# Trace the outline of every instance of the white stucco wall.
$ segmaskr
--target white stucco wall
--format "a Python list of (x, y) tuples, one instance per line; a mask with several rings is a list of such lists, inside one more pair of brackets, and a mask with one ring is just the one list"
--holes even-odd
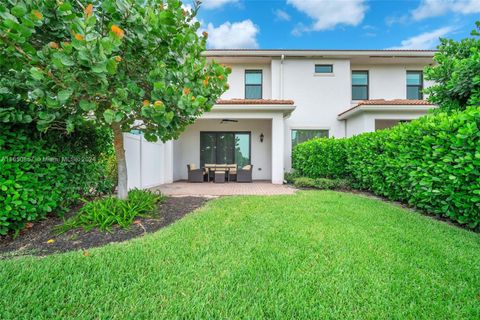
[(355, 115), (350, 118), (346, 120), (344, 120), (344, 123), (346, 127), (346, 137), (349, 137), (365, 132), (365, 127), (366, 127), (365, 123), (366, 119), (363, 114), (357, 114), (359, 115)]
[[(353, 64), (351, 67), (352, 70), (365, 70), (369, 71), (369, 99), (384, 99), (388, 100), (395, 99), (406, 99), (406, 71), (422, 71), (426, 65), (411, 64), (373, 65), (359, 65)], [(432, 81), (424, 81), (424, 89), (432, 85)], [(356, 101), (352, 101), (351, 104), (356, 104)], [(425, 94), (424, 99), (427, 97)]]
[[(187, 179), (187, 164), (192, 163), (200, 166), (200, 131), (247, 131), (251, 132), (251, 162), (254, 166), (254, 170), (252, 176), (255, 180), (272, 180), (272, 163), (271, 159), (272, 149), (271, 138), (272, 124), (272, 120), (263, 119), (259, 120), (243, 119), (238, 119), (238, 122), (229, 122), (221, 124), (221, 119), (199, 119), (182, 134), (179, 139), (174, 142), (173, 150), (174, 156), (174, 180), (180, 180)], [(264, 141), (260, 143), (260, 134), (264, 133)]]
[(411, 120), (416, 119), (423, 115), (427, 113), (427, 111), (417, 111), (413, 112), (399, 111), (391, 111), (387, 112), (375, 111), (367, 111), (353, 116), (347, 120), (347, 137), (349, 137), (360, 134), (366, 132), (375, 132), (375, 119), (384, 120)]
[[(329, 136), (344, 137), (344, 124), (336, 119), (337, 115), (350, 106), (350, 61), (337, 59), (311, 59), (289, 58), (283, 61), (283, 80), (281, 76), (282, 65), (280, 59), (272, 60), (272, 91), (274, 99), (290, 99), (295, 101), (296, 109), (289, 118), (285, 120), (284, 133), (285, 146), (284, 151), (284, 165), (287, 172), (291, 167), (291, 129), (324, 129), (329, 130)], [(333, 64), (333, 74), (314, 74), (314, 64)]]
[[(393, 58), (391, 64), (385, 61), (377, 64), (352, 62), (349, 58), (334, 59), (297, 57), (290, 56), (281, 61), (280, 57), (242, 58), (229, 57), (224, 63), (232, 68), (232, 73), (229, 78), (230, 89), (222, 95), (222, 99), (245, 99), (245, 70), (263, 70), (263, 99), (292, 99), (297, 109), (285, 120), (281, 114), (268, 113), (262, 114), (249, 111), (246, 105), (245, 110), (235, 116), (228, 112), (221, 114), (214, 112), (206, 114), (194, 124), (188, 127), (177, 141), (170, 143), (170, 147), (160, 146), (149, 146), (142, 151), (150, 158), (160, 158), (160, 161), (152, 160), (148, 163), (141, 162), (142, 168), (148, 168), (153, 173), (147, 177), (140, 175), (136, 166), (131, 169), (132, 177), (129, 186), (144, 185), (161, 181), (165, 182), (187, 178), (186, 165), (190, 163), (200, 164), (200, 131), (251, 131), (252, 143), (251, 157), (254, 167), (253, 178), (281, 182), (283, 178), (283, 170), (289, 171), (291, 167), (291, 129), (327, 129), (330, 136), (343, 137), (375, 130), (375, 119), (415, 119), (425, 112), (366, 112), (351, 118), (346, 122), (337, 120), (337, 115), (358, 102), (351, 100), (351, 70), (369, 70), (369, 99), (406, 99), (406, 70), (422, 70), (425, 65), (411, 63), (403, 58), (402, 63)], [(323, 75), (314, 74), (314, 64), (333, 64), (333, 74)], [(131, 144), (127, 153), (127, 162), (135, 163), (133, 152), (140, 152), (138, 145)], [(220, 124), (221, 117), (236, 119), (237, 115), (240, 122)], [(265, 136), (264, 143), (259, 143), (259, 137), (262, 132)], [(372, 61), (365, 57), (354, 61)], [(430, 86), (432, 82), (424, 81), (424, 87)]]

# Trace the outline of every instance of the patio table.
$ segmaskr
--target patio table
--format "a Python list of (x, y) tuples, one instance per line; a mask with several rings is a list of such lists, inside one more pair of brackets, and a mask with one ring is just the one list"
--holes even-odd
[[(229, 175), (229, 171), (232, 169), (237, 169), (235, 168), (234, 168), (230, 165), (216, 165), (218, 164), (210, 166), (206, 165), (203, 168), (214, 173), (214, 179), (215, 177), (215, 172), (218, 171), (222, 172), (227, 176)], [(210, 174), (208, 174), (208, 176), (207, 180), (210, 181)], [(215, 181), (217, 179), (213, 180)]]

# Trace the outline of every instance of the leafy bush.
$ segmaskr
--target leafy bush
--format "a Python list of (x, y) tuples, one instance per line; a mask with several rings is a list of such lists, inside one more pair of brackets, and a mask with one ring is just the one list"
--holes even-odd
[(284, 175), (284, 180), (289, 184), (293, 184), (295, 180), (295, 179), (300, 177), (300, 174), (296, 171), (292, 170), (294, 171), (289, 172), (285, 172)]
[(346, 167), (341, 165), (346, 162), (346, 153), (343, 145), (343, 141), (332, 138), (316, 138), (300, 144), (295, 147), (292, 156), (292, 167), (298, 169), (300, 174), (309, 177), (314, 177), (339, 178), (346, 176)]
[(54, 211), (61, 213), (81, 197), (85, 196), (102, 194), (112, 189), (112, 181), (105, 178), (105, 163), (100, 159), (111, 147), (106, 136), (107, 132), (98, 130), (87, 125), (74, 134), (66, 135), (54, 131), (43, 135), (30, 125), (12, 125), (3, 124), (0, 136), (0, 234), (4, 235), (11, 231), (17, 231), (23, 228), (26, 222), (42, 219), (47, 214)]
[[(330, 139), (327, 145), (324, 140), (319, 139), (300, 144), (294, 151), (294, 158), (304, 160), (294, 162), (295, 169), (301, 174), (313, 179), (338, 175), (340, 170), (323, 164), (330, 161), (344, 169), (343, 177), (352, 179), (354, 187), (371, 191), (392, 200), (401, 201), (430, 213), (443, 216), (474, 229), (480, 229), (480, 107), (471, 107), (462, 112), (457, 111), (449, 114), (442, 112), (427, 115), (409, 123), (386, 130), (363, 134), (347, 139)], [(321, 149), (323, 154), (308, 154)]]
[(294, 186), (298, 188), (315, 188), (315, 179), (310, 178), (306, 177), (299, 177), (294, 179)]
[(291, 178), (292, 182), (291, 182), (295, 187), (300, 188), (311, 188), (329, 190), (345, 190), (350, 189), (350, 181), (347, 179), (337, 179), (319, 178), (315, 179), (307, 177), (296, 176), (296, 177)]
[(322, 178), (318, 178), (316, 179), (315, 180), (315, 188), (319, 189), (334, 190), (345, 190), (350, 189), (350, 182), (346, 179), (334, 179)]
[(136, 217), (147, 216), (155, 211), (158, 203), (165, 199), (161, 194), (143, 190), (135, 189), (128, 192), (128, 200), (122, 200), (112, 196), (86, 203), (79, 211), (78, 214), (67, 220), (58, 230), (60, 232), (65, 232), (71, 229), (82, 227), (84, 230), (88, 231), (96, 227), (105, 231), (109, 231), (113, 225), (118, 225), (122, 228), (128, 228), (133, 222)]
[(439, 105), (440, 109), (445, 111), (454, 110), (464, 110), (467, 106), (480, 105), (480, 21), (477, 21), (475, 30), (471, 33), (472, 37), (456, 41), (449, 39), (440, 39), (441, 43), (438, 47), (438, 51), (434, 57), (436, 63), (430, 66), (425, 69), (425, 75), (427, 80), (431, 80), (434, 84), (424, 90), (429, 95), (428, 100), (433, 103)]

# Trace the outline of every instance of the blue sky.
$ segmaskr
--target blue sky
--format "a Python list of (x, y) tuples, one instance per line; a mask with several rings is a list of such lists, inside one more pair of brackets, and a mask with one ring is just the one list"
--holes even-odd
[[(197, 19), (202, 23), (202, 29), (209, 32), (208, 48), (249, 48), (272, 49), (434, 49), (438, 42), (438, 36), (456, 39), (466, 38), (474, 27), (475, 20), (480, 20), (480, 0), (406, 0), (402, 1), (374, 0), (204, 0)], [(186, 6), (192, 0), (184, 0)]]

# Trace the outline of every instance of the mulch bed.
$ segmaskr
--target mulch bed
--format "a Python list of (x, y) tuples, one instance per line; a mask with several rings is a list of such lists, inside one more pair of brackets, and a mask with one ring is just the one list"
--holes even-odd
[[(92, 248), (115, 242), (121, 242), (153, 232), (174, 222), (180, 219), (189, 213), (200, 207), (210, 199), (199, 197), (168, 197), (165, 202), (159, 205), (158, 215), (147, 218), (138, 218), (134, 224), (128, 229), (122, 229), (118, 227), (112, 228), (111, 232), (107, 232), (96, 229), (87, 232), (82, 229), (74, 229), (60, 235), (55, 232), (54, 228), (63, 223), (63, 219), (56, 216), (49, 217), (45, 220), (34, 223), (32, 227), (27, 229), (22, 230), (19, 236), (15, 239), (10, 236), (4, 237), (0, 237), (0, 259), (10, 258), (25, 255), (32, 255), (43, 256), (51, 254), (75, 250)], [(69, 213), (66, 218), (75, 214), (78, 208)], [(47, 243), (53, 238), (54, 243)]]

